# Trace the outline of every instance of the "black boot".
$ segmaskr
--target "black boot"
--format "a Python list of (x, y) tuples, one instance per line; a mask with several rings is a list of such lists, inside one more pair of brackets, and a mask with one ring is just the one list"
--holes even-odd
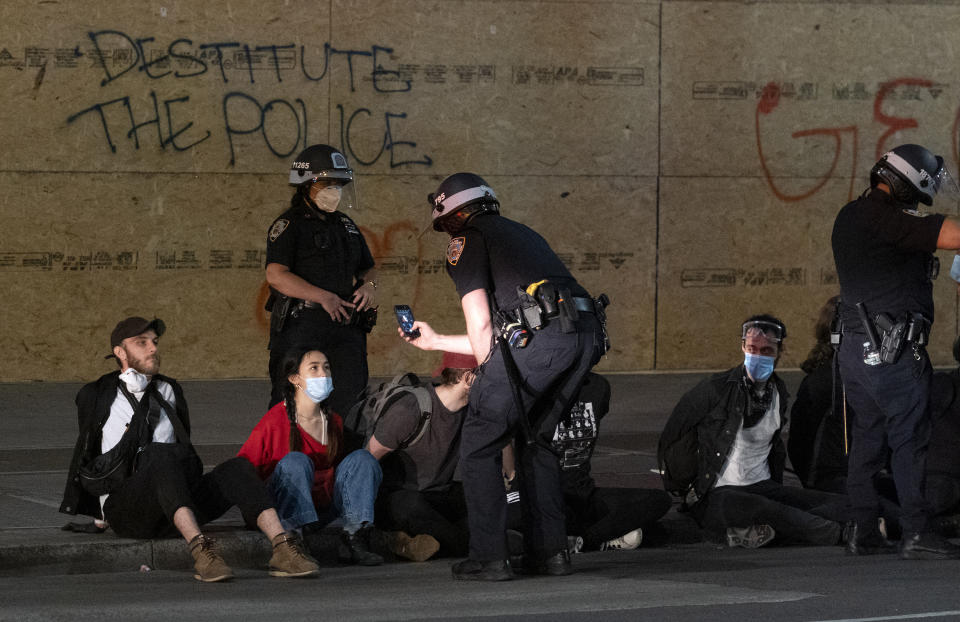
[(902, 559), (920, 559), (927, 560), (950, 559), (960, 559), (960, 546), (955, 545), (933, 531), (926, 531), (922, 532), (905, 532), (900, 542), (899, 554)]
[(339, 560), (344, 563), (358, 564), (364, 566), (375, 566), (383, 563), (383, 557), (369, 550), (369, 537), (372, 526), (364, 526), (357, 530), (355, 533), (351, 534), (345, 530), (341, 532), (341, 542), (338, 551)]
[(451, 568), (454, 579), (461, 580), (490, 581), (503, 581), (512, 579), (513, 575), (509, 560), (496, 560), (483, 562), (469, 559), (455, 563)]
[(893, 553), (897, 550), (894, 544), (886, 540), (879, 530), (876, 521), (863, 523), (859, 522), (851, 523), (844, 535), (846, 540), (845, 547), (846, 553), (850, 555), (867, 555)]
[(565, 576), (573, 573), (573, 569), (569, 551), (565, 549), (545, 559), (536, 559), (529, 556), (525, 556), (523, 569), (525, 574), (531, 574), (555, 576)]

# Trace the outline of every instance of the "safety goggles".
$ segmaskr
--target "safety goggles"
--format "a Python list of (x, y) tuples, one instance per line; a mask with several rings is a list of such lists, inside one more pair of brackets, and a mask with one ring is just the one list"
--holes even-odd
[(742, 326), (742, 340), (746, 340), (749, 337), (763, 337), (771, 341), (779, 343), (784, 337), (785, 330), (782, 324), (763, 320), (746, 321)]

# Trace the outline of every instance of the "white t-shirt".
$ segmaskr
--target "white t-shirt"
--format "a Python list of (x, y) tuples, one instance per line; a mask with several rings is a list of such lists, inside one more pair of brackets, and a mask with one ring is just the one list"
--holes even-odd
[[(108, 418), (102, 429), (101, 453), (105, 453), (114, 447), (120, 440), (130, 423), (134, 414), (134, 408), (118, 386), (115, 399), (112, 404)], [(161, 409), (160, 416), (152, 437), (153, 442), (168, 443), (176, 443), (176, 437), (174, 429), (165, 409)], [(159, 379), (156, 383), (159, 393), (172, 407), (176, 407), (175, 396), (171, 385)], [(143, 398), (144, 391), (131, 392), (138, 402)], [(104, 494), (100, 498), (101, 510), (108, 495)]]
[(771, 478), (768, 459), (773, 437), (780, 426), (779, 401), (778, 391), (774, 388), (770, 406), (757, 424), (745, 429), (741, 423), (731, 450), (714, 486), (746, 486)]

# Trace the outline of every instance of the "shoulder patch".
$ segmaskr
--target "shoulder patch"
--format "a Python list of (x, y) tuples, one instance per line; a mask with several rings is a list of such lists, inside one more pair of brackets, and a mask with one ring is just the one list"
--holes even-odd
[(917, 217), (924, 218), (930, 215), (930, 213), (924, 212), (919, 209), (915, 210), (903, 209), (903, 213), (912, 216)]
[(269, 240), (272, 242), (276, 241), (279, 237), (286, 229), (291, 221), (284, 219), (277, 219), (272, 226), (269, 232)]
[(465, 237), (457, 237), (451, 239), (448, 245), (446, 253), (447, 260), (450, 264), (456, 266), (465, 246)]

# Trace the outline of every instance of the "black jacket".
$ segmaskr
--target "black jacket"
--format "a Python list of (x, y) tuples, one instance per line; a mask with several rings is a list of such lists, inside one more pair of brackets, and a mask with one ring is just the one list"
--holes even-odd
[[(716, 374), (703, 381), (683, 396), (674, 409), (661, 435), (658, 447), (658, 461), (666, 490), (685, 495), (692, 489), (695, 495), (689, 502), (701, 499), (714, 485), (722, 470), (748, 408), (749, 393), (745, 385), (743, 365), (739, 365), (729, 370)], [(781, 482), (787, 453), (780, 433), (787, 422), (786, 408), (789, 396), (783, 381), (774, 372), (769, 381), (774, 382), (779, 396), (781, 427), (774, 435), (768, 460), (772, 481)]]
[[(109, 416), (111, 407), (117, 396), (120, 370), (116, 370), (81, 388), (75, 399), (78, 411), (79, 433), (69, 470), (60, 512), (73, 515), (78, 513), (98, 518), (102, 517), (99, 499), (85, 491), (81, 486), (78, 471), (81, 464), (86, 464), (100, 454), (102, 430)], [(153, 378), (169, 383), (173, 389), (176, 402), (175, 407), (178, 416), (188, 434), (191, 430), (187, 405), (180, 385), (173, 379), (157, 374)]]
[[(845, 487), (838, 488), (845, 480), (847, 473), (847, 450), (849, 436), (844, 433), (844, 409), (842, 389), (839, 380), (834, 386), (832, 359), (824, 362), (805, 377), (799, 387), (796, 399), (791, 409), (791, 425), (787, 444), (788, 454), (797, 475), (804, 487), (835, 492), (845, 492)], [(846, 418), (850, 427), (853, 419), (853, 410), (846, 405)], [(835, 388), (837, 392), (835, 400), (831, 400), (831, 393)]]

